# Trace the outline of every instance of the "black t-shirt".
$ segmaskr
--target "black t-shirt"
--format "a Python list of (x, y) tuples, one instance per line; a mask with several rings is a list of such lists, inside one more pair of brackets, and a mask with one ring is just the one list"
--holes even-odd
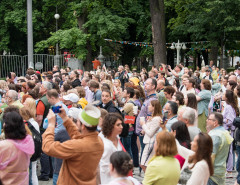
[(78, 86), (81, 86), (81, 83), (79, 79), (75, 79), (72, 83), (72, 87), (74, 88)]

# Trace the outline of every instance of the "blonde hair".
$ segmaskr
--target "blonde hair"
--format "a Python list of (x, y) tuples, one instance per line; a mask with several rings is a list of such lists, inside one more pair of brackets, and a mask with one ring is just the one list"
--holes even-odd
[(119, 85), (119, 87), (121, 87), (121, 83), (119, 79), (115, 79), (114, 82), (117, 81)]
[(22, 107), (19, 111), (21, 116), (22, 116), (23, 120), (27, 121), (32, 118), (34, 118), (34, 114), (31, 112), (30, 108), (26, 107)]
[(4, 80), (0, 80), (0, 89), (7, 90), (8, 88), (7, 82)]
[(32, 114), (34, 119), (35, 119), (36, 113), (36, 101), (32, 98), (27, 98), (24, 103), (28, 105), (27, 106), (29, 109), (31, 116)]
[(79, 98), (85, 98), (86, 94), (85, 89), (83, 87), (79, 86), (75, 88), (77, 90)]

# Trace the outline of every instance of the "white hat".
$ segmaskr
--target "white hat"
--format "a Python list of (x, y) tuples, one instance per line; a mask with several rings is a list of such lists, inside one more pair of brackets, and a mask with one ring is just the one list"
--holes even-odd
[(83, 110), (75, 107), (71, 107), (68, 112), (68, 116), (69, 116), (77, 120), (78, 119), (78, 115), (81, 114), (82, 111)]
[(79, 97), (74, 93), (70, 93), (70, 94), (63, 96), (64, 101), (65, 100), (68, 100), (74, 103), (77, 103), (79, 101)]
[(99, 119), (101, 115), (101, 114), (100, 110), (96, 107), (92, 105), (86, 105), (85, 107), (79, 115), (78, 113), (78, 117), (81, 122), (88, 127), (93, 127), (98, 125)]

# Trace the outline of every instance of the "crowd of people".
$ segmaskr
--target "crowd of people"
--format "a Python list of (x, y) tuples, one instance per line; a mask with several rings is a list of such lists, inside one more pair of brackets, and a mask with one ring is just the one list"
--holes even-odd
[[(58, 66), (54, 66), (52, 71), (41, 72), (28, 69), (25, 76), (18, 76), (13, 72), (9, 73), (6, 80), (0, 80), (0, 184), (22, 185), (38, 185), (39, 181), (47, 181), (52, 177), (54, 185), (78, 184), (87, 185), (103, 184), (114, 185), (175, 185), (179, 184), (196, 185), (225, 185), (225, 178), (233, 178), (232, 171), (237, 170), (238, 174), (235, 185), (240, 184), (240, 159), (235, 159), (240, 153), (240, 133), (238, 129), (240, 125), (239, 113), (240, 103), (240, 67), (229, 73), (224, 69), (219, 69), (210, 60), (210, 65), (194, 70), (178, 63), (173, 70), (169, 65), (161, 64), (159, 68), (153, 66), (149, 72), (144, 68), (139, 72), (135, 69), (130, 70), (129, 65), (121, 66), (116, 69), (107, 69), (99, 65), (92, 71), (72, 70), (68, 67), (63, 69)], [(138, 182), (132, 175), (144, 172), (144, 178), (142, 182)], [(38, 177), (37, 168), (41, 169)], [(36, 165), (40, 159), (40, 166)]]

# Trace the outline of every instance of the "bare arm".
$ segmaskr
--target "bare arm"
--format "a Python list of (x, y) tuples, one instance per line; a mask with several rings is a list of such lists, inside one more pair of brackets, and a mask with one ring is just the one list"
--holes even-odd
[(43, 117), (43, 115), (37, 115), (36, 117), (36, 121), (38, 124), (40, 128), (42, 123)]
[(196, 97), (196, 98), (198, 102), (201, 101), (201, 97), (197, 96)]

